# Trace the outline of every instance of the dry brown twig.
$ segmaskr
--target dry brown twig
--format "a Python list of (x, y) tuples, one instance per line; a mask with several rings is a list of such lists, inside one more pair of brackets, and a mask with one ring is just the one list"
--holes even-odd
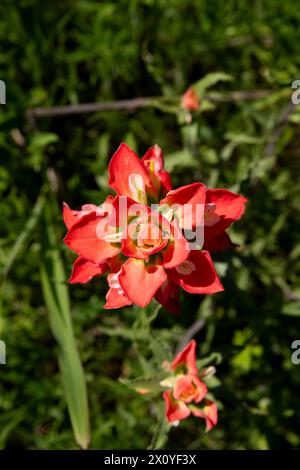
[[(36, 128), (36, 120), (43, 118), (92, 113), (98, 112), (118, 110), (124, 110), (129, 111), (149, 106), (156, 100), (163, 97), (141, 97), (131, 99), (108, 102), (84, 103), (73, 105), (69, 105), (49, 107), (40, 107), (29, 109), (27, 112), (27, 117), (32, 126)], [(224, 102), (251, 101), (260, 99), (269, 95), (274, 91), (270, 90), (256, 90), (252, 91), (234, 91), (225, 95), (206, 96), (203, 98), (213, 102)]]

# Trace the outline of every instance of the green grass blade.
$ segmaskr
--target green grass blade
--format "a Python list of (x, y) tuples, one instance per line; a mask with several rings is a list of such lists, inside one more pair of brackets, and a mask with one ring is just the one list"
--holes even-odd
[(24, 249), (30, 235), (33, 231), (38, 221), (42, 211), (44, 205), (46, 200), (46, 196), (44, 191), (42, 190), (33, 208), (30, 216), (25, 225), (23, 230), (18, 237), (13, 246), (10, 252), (3, 271), (3, 278), (6, 278), (15, 260), (20, 253)]
[(68, 290), (59, 251), (55, 244), (55, 234), (47, 216), (42, 225), (42, 247), (41, 280), (45, 301), (48, 310), (51, 329), (56, 340), (59, 346), (59, 356), (58, 360), (70, 418), (75, 438), (80, 447), (84, 449), (88, 447), (90, 439), (89, 413), (88, 406), (87, 392), (84, 373), (76, 343), (73, 330), (69, 305), (69, 301)]

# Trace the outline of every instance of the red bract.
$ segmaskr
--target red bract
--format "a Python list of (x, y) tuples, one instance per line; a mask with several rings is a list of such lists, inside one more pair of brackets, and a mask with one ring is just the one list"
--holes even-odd
[(179, 286), (174, 284), (168, 279), (167, 279), (157, 291), (155, 295), (155, 299), (165, 308), (169, 311), (176, 314), (180, 313), (180, 308), (179, 301), (180, 293)]
[(106, 263), (98, 264), (92, 262), (86, 259), (79, 256), (74, 262), (71, 276), (69, 280), (70, 283), (86, 283), (90, 281), (93, 277), (104, 274), (108, 270), (108, 266)]
[(171, 424), (175, 424), (191, 415), (205, 419), (207, 432), (217, 424), (218, 416), (217, 407), (215, 403), (206, 398), (208, 391), (206, 384), (199, 378), (196, 363), (196, 343), (193, 339), (175, 358), (169, 367), (172, 373), (172, 375), (161, 382), (161, 385), (168, 388), (163, 394), (166, 406), (166, 415), (167, 419)]
[(172, 189), (171, 179), (169, 174), (164, 168), (164, 161), (162, 151), (158, 145), (154, 145), (148, 150), (142, 159), (143, 164), (147, 168), (151, 178), (152, 182), (158, 193), (162, 195), (166, 193)]
[(184, 109), (193, 111), (197, 110), (200, 106), (200, 101), (198, 96), (196, 92), (192, 86), (190, 86), (186, 91), (182, 97), (181, 102), (181, 104)]
[(198, 371), (196, 364), (196, 343), (193, 339), (181, 352), (177, 354), (177, 355), (171, 364), (171, 370), (175, 371), (181, 370), (186, 373), (197, 375)]
[(138, 157), (126, 144), (121, 144), (113, 156), (109, 164), (109, 186), (113, 189), (120, 195), (127, 196), (138, 202), (144, 203), (158, 201), (161, 196), (171, 189), (171, 180), (169, 175), (164, 169), (164, 163), (161, 149), (156, 145), (150, 148), (141, 161)]
[(204, 218), (204, 224), (205, 228), (204, 235), (204, 247), (210, 251), (219, 251), (232, 246), (231, 240), (225, 230), (230, 227), (231, 224), (241, 218), (244, 213), (247, 200), (245, 197), (224, 189), (207, 189), (206, 194), (206, 200)]
[(109, 287), (104, 308), (110, 309), (132, 304), (144, 307), (154, 298), (170, 311), (178, 312), (178, 306), (180, 287), (190, 293), (211, 294), (224, 290), (215, 270), (209, 252), (230, 246), (231, 242), (225, 230), (243, 214), (246, 199), (232, 192), (220, 189), (208, 191), (202, 183), (195, 183), (172, 190), (170, 176), (164, 168), (164, 162), (161, 149), (156, 145), (150, 148), (141, 160), (127, 145), (121, 144), (109, 163), (109, 186), (118, 193), (115, 197), (109, 195), (100, 207), (92, 204), (84, 205), (80, 211), (71, 210), (68, 205), (64, 204), (63, 215), (68, 231), (64, 241), (79, 256), (74, 263), (70, 283), (85, 283), (96, 276), (106, 274)]
[(181, 286), (186, 292), (197, 294), (212, 294), (218, 292), (223, 291), (223, 287), (214, 268), (212, 260), (209, 253), (206, 251), (192, 250), (189, 254), (186, 260), (168, 272), (169, 277), (172, 282)]
[(200, 183), (194, 183), (168, 192), (165, 198), (160, 201), (160, 205), (163, 211), (164, 216), (171, 220), (176, 217), (180, 226), (183, 229), (195, 228), (197, 225), (201, 225), (203, 223), (205, 202), (206, 198), (206, 186)]

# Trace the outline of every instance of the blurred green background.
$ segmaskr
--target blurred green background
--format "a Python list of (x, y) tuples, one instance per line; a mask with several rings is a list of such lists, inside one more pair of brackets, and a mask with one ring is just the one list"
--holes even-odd
[[(300, 197), (300, 107), (290, 105), (291, 83), (300, 77), (300, 10), (292, 0), (245, 0), (211, 1), (189, 0), (130, 0), (126, 1), (54, 0), (46, 5), (36, 0), (2, 0), (0, 7), (0, 77), (7, 85), (7, 104), (0, 106), (0, 272), (1, 291), (0, 339), (7, 343), (7, 365), (0, 365), (0, 448), (71, 449), (76, 447), (70, 423), (58, 363), (60, 327), (55, 328), (45, 284), (58, 287), (66, 313), (70, 310), (81, 359), (85, 370), (90, 408), (92, 449), (257, 449), (298, 448), (300, 443), (300, 367), (291, 363), (291, 343), (300, 337)], [(100, 203), (109, 192), (107, 184), (107, 163), (121, 141), (125, 141), (141, 155), (155, 142), (162, 147), (175, 187), (201, 180), (210, 187), (222, 187), (242, 193), (249, 199), (246, 215), (229, 232), (241, 248), (214, 256), (226, 292), (209, 297), (184, 295), (182, 313), (177, 317), (163, 310), (154, 315), (155, 302), (142, 312), (137, 308), (109, 311), (102, 310), (106, 289), (105, 280), (95, 280), (89, 284), (68, 286), (60, 267), (69, 275), (74, 256), (61, 242), (65, 232), (61, 214), (62, 200), (67, 201), (73, 209), (87, 202)], [(117, 380), (134, 378), (156, 372), (163, 358), (170, 359), (188, 328), (201, 317), (206, 324), (197, 335), (199, 358), (210, 355), (217, 368), (217, 380), (211, 385), (220, 409), (219, 425), (207, 435), (199, 421), (190, 419), (169, 430), (163, 424), (163, 400), (139, 396)], [(202, 98), (202, 109), (190, 119), (177, 105), (165, 106), (159, 98), (155, 105), (133, 111), (122, 110), (38, 120), (36, 129), (27, 121), (26, 110), (35, 107), (158, 96), (175, 103), (190, 84), (204, 78), (199, 86), (208, 99)], [(59, 275), (51, 273), (51, 261), (61, 270)]]

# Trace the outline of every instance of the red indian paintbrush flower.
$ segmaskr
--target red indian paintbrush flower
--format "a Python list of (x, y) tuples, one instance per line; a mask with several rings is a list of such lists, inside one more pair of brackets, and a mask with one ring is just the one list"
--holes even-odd
[(84, 205), (80, 211), (71, 210), (68, 205), (64, 204), (63, 215), (68, 231), (64, 241), (75, 252), (79, 255), (74, 264), (70, 283), (85, 283), (96, 276), (106, 274), (109, 287), (104, 308), (111, 309), (133, 304), (143, 307), (150, 303), (153, 297), (166, 308), (173, 312), (178, 311), (179, 287), (190, 293), (211, 294), (224, 290), (214, 268), (209, 251), (219, 250), (232, 245), (225, 230), (243, 214), (246, 199), (232, 192), (220, 189), (208, 191), (202, 183), (195, 183), (172, 190), (170, 176), (164, 168), (164, 162), (161, 149), (156, 145), (150, 148), (141, 160), (127, 145), (121, 144), (109, 163), (109, 185), (118, 195), (108, 196), (100, 207), (92, 204)]
[(169, 369), (171, 373), (170, 377), (162, 381), (161, 385), (168, 388), (163, 394), (166, 406), (166, 418), (171, 424), (175, 424), (191, 415), (204, 419), (206, 423), (206, 430), (209, 431), (217, 424), (218, 416), (218, 412), (216, 404), (212, 401), (206, 398), (208, 391), (206, 384), (201, 380), (201, 376), (199, 377), (198, 369), (196, 365), (196, 343), (193, 339), (175, 358), (171, 364), (169, 364)]

